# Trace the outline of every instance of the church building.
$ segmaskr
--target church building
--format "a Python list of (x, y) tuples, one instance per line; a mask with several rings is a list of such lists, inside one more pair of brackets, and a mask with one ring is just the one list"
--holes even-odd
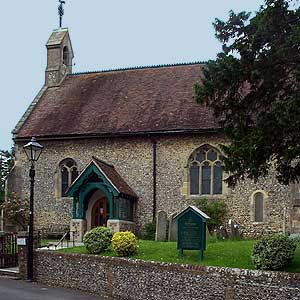
[(28, 162), (22, 147), (34, 136), (45, 148), (36, 166), (35, 205), (35, 228), (56, 231), (71, 227), (76, 233), (79, 240), (87, 230), (99, 225), (110, 226), (116, 231), (128, 229), (138, 233), (142, 232), (145, 224), (153, 220), (159, 211), (165, 211), (170, 216), (185, 208), (199, 198), (206, 198), (210, 201), (223, 200), (228, 205), (229, 217), (242, 226), (246, 234), (253, 235), (269, 232), (299, 231), (299, 188), (295, 186), (284, 186), (278, 183), (274, 173), (256, 182), (245, 181), (230, 189), (224, 181), (226, 176), (221, 167), (219, 143), (229, 143), (208, 107), (196, 103), (193, 85), (201, 83), (203, 63), (157, 66), (78, 73), (72, 73), (73, 50), (68, 30), (63, 28), (53, 31), (47, 43), (47, 65), (45, 73), (45, 83), (13, 131), (14, 136), (16, 163), (8, 179), (8, 188), (25, 198), (29, 198)]

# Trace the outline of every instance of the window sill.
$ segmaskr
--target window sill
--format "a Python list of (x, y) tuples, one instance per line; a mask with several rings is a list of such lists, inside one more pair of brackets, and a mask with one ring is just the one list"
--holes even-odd
[(203, 199), (214, 200), (219, 199), (223, 200), (227, 198), (227, 195), (225, 194), (219, 194), (217, 195), (187, 195), (187, 199), (192, 200)]

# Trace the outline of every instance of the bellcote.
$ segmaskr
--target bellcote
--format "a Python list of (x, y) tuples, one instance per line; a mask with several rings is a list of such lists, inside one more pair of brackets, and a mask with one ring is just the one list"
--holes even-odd
[(46, 45), (47, 49), (47, 66), (45, 74), (45, 83), (47, 87), (59, 86), (62, 81), (66, 75), (72, 72), (72, 61), (74, 56), (71, 42), (68, 30), (67, 28), (62, 28), (53, 31)]

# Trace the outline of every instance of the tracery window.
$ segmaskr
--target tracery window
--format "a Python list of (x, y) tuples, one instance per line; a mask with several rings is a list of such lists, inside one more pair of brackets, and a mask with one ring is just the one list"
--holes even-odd
[(78, 171), (76, 163), (73, 159), (69, 158), (64, 160), (59, 164), (60, 174), (60, 187), (61, 197), (67, 197), (66, 192), (68, 188), (71, 184), (77, 177), (78, 175)]
[(191, 156), (189, 162), (189, 173), (190, 195), (219, 195), (223, 193), (223, 174), (222, 165), (220, 161), (220, 155), (218, 151), (214, 148), (208, 145), (204, 145), (195, 151)]

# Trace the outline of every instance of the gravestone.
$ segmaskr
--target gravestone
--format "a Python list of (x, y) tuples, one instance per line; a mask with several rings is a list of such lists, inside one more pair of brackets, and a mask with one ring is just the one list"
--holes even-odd
[(177, 222), (175, 218), (175, 216), (178, 214), (176, 213), (175, 213), (171, 215), (169, 219), (169, 226), (168, 237), (168, 241), (177, 241), (178, 230), (177, 229)]
[(201, 261), (203, 258), (203, 252), (206, 248), (206, 224), (209, 217), (203, 212), (194, 206), (190, 206), (175, 216), (178, 226), (178, 235), (177, 248), (180, 256), (183, 256), (183, 250), (199, 250), (199, 255)]
[(218, 234), (219, 238), (224, 240), (228, 239), (228, 233), (225, 227), (225, 225), (224, 227), (223, 225), (219, 227), (219, 229)]
[(229, 227), (230, 231), (230, 235), (232, 239), (237, 239), (241, 237), (240, 228), (240, 226), (231, 219), (228, 222)]
[(156, 225), (155, 241), (166, 241), (167, 235), (167, 213), (164, 211), (159, 211), (157, 214)]

